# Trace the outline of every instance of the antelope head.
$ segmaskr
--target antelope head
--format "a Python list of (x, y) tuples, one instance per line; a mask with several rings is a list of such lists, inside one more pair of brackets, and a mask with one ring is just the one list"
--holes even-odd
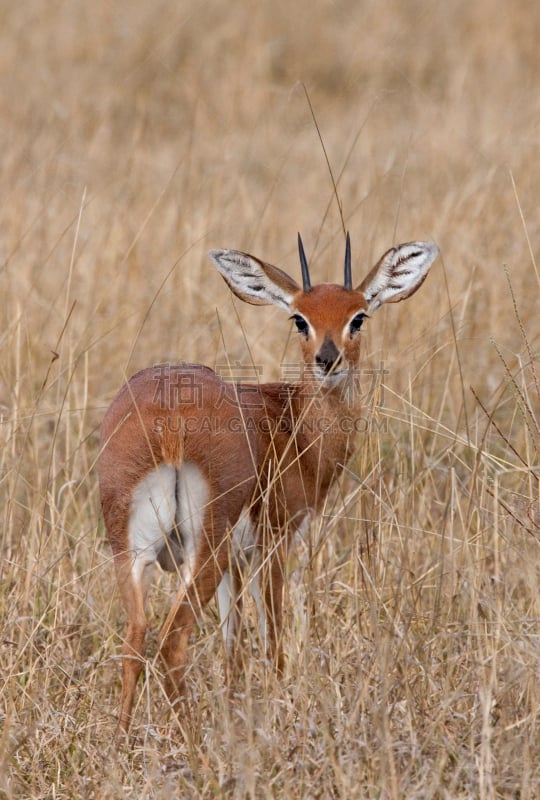
[(343, 284), (324, 283), (312, 285), (308, 263), (299, 233), (298, 242), (302, 279), (302, 286), (281, 269), (246, 253), (233, 250), (212, 250), (209, 255), (233, 293), (245, 302), (258, 305), (273, 304), (285, 310), (294, 322), (298, 331), (303, 358), (317, 380), (329, 386), (340, 383), (360, 362), (360, 331), (365, 319), (370, 317), (386, 302), (394, 303), (410, 297), (421, 285), (438, 253), (438, 248), (434, 243), (414, 242), (399, 245), (388, 250), (359, 284), (353, 289), (352, 277), (350, 235), (346, 237)]

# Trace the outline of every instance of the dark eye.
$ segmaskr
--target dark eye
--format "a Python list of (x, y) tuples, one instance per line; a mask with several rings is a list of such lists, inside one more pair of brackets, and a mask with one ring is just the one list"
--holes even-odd
[(306, 320), (300, 315), (294, 314), (291, 318), (295, 322), (297, 329), (303, 336), (308, 337), (309, 330), (309, 326)]
[(350, 325), (350, 332), (351, 336), (358, 332), (362, 325), (366, 315), (362, 312), (360, 312), (351, 320)]

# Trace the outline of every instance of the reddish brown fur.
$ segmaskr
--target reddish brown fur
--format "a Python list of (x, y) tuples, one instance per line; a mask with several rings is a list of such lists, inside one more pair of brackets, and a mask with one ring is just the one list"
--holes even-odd
[(346, 291), (343, 287), (333, 284), (318, 284), (308, 293), (299, 293), (294, 298), (294, 308), (311, 322), (316, 322), (316, 341), (301, 339), (301, 347), (304, 358), (308, 364), (324, 341), (325, 337), (332, 339), (343, 353), (349, 365), (353, 367), (358, 363), (360, 355), (360, 336), (352, 339), (345, 330), (347, 324), (355, 314), (362, 310), (367, 312), (367, 304), (362, 293), (357, 291)]

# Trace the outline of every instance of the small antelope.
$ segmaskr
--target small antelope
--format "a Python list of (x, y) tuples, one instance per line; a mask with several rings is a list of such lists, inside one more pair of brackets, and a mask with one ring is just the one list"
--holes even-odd
[(190, 364), (156, 366), (138, 372), (123, 386), (108, 408), (102, 426), (99, 471), (102, 509), (114, 557), (118, 584), (127, 617), (127, 630), (123, 647), (123, 686), (119, 725), (127, 733), (130, 724), (136, 684), (143, 663), (146, 628), (145, 603), (156, 561), (163, 569), (180, 573), (182, 586), (162, 629), (160, 651), (165, 670), (167, 692), (173, 704), (183, 694), (188, 640), (198, 614), (216, 593), (228, 657), (236, 652), (241, 611), (243, 574), (249, 564), (250, 588), (260, 615), (262, 640), (279, 673), (283, 671), (282, 634), (282, 594), (287, 550), (293, 536), (310, 513), (321, 510), (331, 486), (353, 452), (355, 425), (361, 409), (354, 379), (358, 375), (361, 325), (384, 303), (405, 300), (420, 287), (439, 251), (435, 244), (417, 241), (390, 248), (356, 288), (352, 284), (350, 239), (347, 234), (343, 285), (327, 284), (312, 285), (302, 242), (298, 235), (302, 287), (284, 271), (246, 253), (230, 250), (213, 250), (208, 254), (234, 295), (254, 305), (275, 305), (287, 312), (298, 330), (303, 360), (301, 375), (297, 383), (228, 383), (206, 366)]

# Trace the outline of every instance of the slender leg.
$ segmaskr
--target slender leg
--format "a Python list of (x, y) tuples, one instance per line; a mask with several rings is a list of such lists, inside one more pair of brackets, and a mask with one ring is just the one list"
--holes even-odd
[(173, 705), (185, 692), (184, 679), (189, 639), (195, 623), (202, 610), (214, 595), (223, 575), (225, 565), (221, 563), (226, 559), (226, 552), (223, 547), (213, 554), (205, 547), (204, 557), (196, 559), (204, 564), (197, 570), (192, 582), (183, 595), (183, 598), (176, 603), (168, 617), (161, 633), (161, 654), (166, 672), (166, 691)]
[(267, 652), (268, 648), (267, 635), (266, 606), (261, 594), (261, 585), (260, 566), (258, 564), (250, 581), (249, 590), (251, 595), (255, 603), (256, 607), (259, 624), (259, 631), (263, 652)]
[(239, 672), (241, 664), (241, 629), (244, 604), (243, 599), (243, 593), (245, 589), (242, 578), (242, 572), (239, 566), (229, 565), (228, 570), (224, 574), (218, 588), (218, 602), (223, 636), (226, 652), (226, 677), (229, 684)]
[(230, 657), (233, 651), (239, 628), (242, 601), (235, 573), (230, 567), (224, 574), (218, 587), (217, 593), (219, 610), (223, 638), (227, 656)]
[(283, 617), (283, 590), (285, 563), (284, 548), (279, 544), (274, 550), (263, 562), (261, 570), (263, 595), (266, 619), (266, 640), (268, 656), (273, 660), (277, 674), (282, 676), (284, 669), (284, 661), (282, 643)]
[(121, 554), (116, 557), (116, 567), (121, 595), (127, 618), (127, 628), (122, 650), (122, 665), (123, 679), (121, 703), (119, 722), (119, 729), (127, 734), (130, 726), (132, 710), (137, 682), (144, 662), (145, 646), (145, 639), (147, 624), (145, 606), (153, 570), (153, 564), (136, 564), (131, 557)]

